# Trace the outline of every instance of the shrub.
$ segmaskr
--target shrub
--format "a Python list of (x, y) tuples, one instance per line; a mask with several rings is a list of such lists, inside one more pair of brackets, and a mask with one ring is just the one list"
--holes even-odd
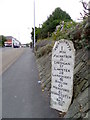
[(39, 58), (50, 53), (52, 51), (53, 45), (54, 44), (48, 44), (45, 46), (40, 48), (36, 51), (36, 55), (38, 59)]

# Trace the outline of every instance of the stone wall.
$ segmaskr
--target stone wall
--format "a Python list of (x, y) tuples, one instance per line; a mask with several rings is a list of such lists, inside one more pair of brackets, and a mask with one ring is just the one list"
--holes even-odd
[[(89, 53), (89, 51), (84, 49), (83, 49), (76, 51), (75, 63), (74, 74), (74, 80), (73, 97), (72, 102), (67, 113), (62, 117), (67, 118), (71, 118), (71, 119), (75, 118), (80, 119), (80, 120), (84, 118), (87, 118), (90, 112), (90, 108), (89, 105), (90, 101), (88, 97), (88, 90), (90, 89), (90, 85), (88, 80), (90, 79), (90, 59), (89, 59), (90, 57), (88, 53)], [(44, 45), (42, 48), (42, 49), (38, 47), (38, 48), (39, 49), (35, 52), (37, 57), (36, 56), (37, 60), (36, 61), (38, 66), (39, 74), (40, 77), (42, 90), (43, 92), (46, 91), (50, 98), (51, 81), (51, 60), (52, 52), (51, 54), (52, 47), (50, 47), (48, 46), (50, 48), (49, 52), (46, 52), (47, 50), (47, 45)], [(43, 49), (44, 47), (44, 53), (47, 53), (40, 56), (39, 55)], [(39, 46), (40, 43), (38, 43), (38, 46)], [(52, 46), (51, 44), (50, 46)]]

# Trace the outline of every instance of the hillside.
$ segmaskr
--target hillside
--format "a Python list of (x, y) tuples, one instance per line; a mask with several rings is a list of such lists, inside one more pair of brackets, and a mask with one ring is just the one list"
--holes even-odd
[(55, 41), (59, 40), (63, 38), (65, 39), (72, 40), (74, 44), (74, 46), (76, 50), (75, 61), (74, 76), (74, 80), (73, 97), (72, 102), (68, 111), (64, 116), (64, 113), (60, 114), (61, 117), (68, 118), (75, 118), (80, 119), (87, 118), (90, 111), (90, 107), (87, 105), (90, 103), (90, 99), (88, 102), (88, 90), (90, 87), (90, 85), (88, 81), (90, 78), (90, 71), (89, 73), (90, 65), (90, 54), (89, 56), (90, 48), (89, 40), (90, 34), (89, 34), (90, 29), (87, 18), (86, 20), (80, 23), (76, 24), (73, 23), (73, 25), (68, 22), (65, 22), (64, 26), (61, 32), (59, 28), (57, 31), (53, 33), (52, 38), (40, 41), (36, 44), (35, 52), (37, 60), (37, 62), (39, 73), (40, 78), (41, 82), (42, 91), (47, 93), (47, 94), (50, 98), (51, 82), (51, 63), (52, 49), (55, 42)]
[[(67, 13), (60, 8), (59, 7), (55, 9), (52, 13), (42, 25), (40, 23), (40, 26), (35, 28), (35, 35), (36, 43), (40, 38), (41, 40), (46, 38), (52, 36), (52, 34), (55, 30), (56, 26), (60, 24), (61, 21), (65, 21), (65, 22), (69, 21), (73, 21), (72, 20), (68, 13)], [(32, 28), (31, 37), (33, 41), (34, 39), (34, 28)]]

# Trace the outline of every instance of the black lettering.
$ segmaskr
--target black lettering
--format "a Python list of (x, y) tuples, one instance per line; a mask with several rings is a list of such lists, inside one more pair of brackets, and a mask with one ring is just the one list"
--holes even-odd
[(56, 83), (59, 81), (55, 80)]
[(54, 66), (54, 70), (58, 70), (55, 68)]
[(58, 73), (63, 75), (63, 72)]
[(61, 58), (60, 61), (63, 61), (63, 58)]
[(69, 93), (69, 90), (65, 89), (62, 90)]
[(68, 55), (56, 55), (56, 54), (52, 57), (61, 58), (72, 58), (72, 56)]
[(56, 86), (53, 86), (53, 88), (58, 89)]
[(63, 51), (59, 51), (59, 53), (65, 54), (67, 52)]
[(62, 84), (58, 84), (58, 87), (63, 87), (63, 85)]
[(63, 78), (60, 78), (60, 81), (63, 81)]
[(63, 97), (59, 97), (61, 96), (57, 97), (60, 99), (58, 100), (63, 100)]
[(61, 81), (61, 77), (63, 80), (63, 78), (67, 79), (71, 79), (71, 77), (70, 76), (66, 76), (55, 74), (57, 75), (53, 74), (51, 75), (54, 77), (59, 77)]
[(67, 83), (63, 82), (63, 85), (67, 85)]
[(60, 68), (64, 67), (62, 66), (64, 65), (60, 64)]
[(59, 94), (52, 91), (51, 92), (52, 94), (60, 96), (59, 95)]
[(63, 50), (63, 46), (61, 46), (61, 50)]

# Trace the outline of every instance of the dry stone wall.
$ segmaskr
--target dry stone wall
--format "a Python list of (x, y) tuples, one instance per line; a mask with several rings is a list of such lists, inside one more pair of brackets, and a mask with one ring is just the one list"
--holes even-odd
[[(90, 76), (90, 57), (89, 53), (90, 51), (88, 50), (83, 49), (76, 51), (75, 60), (74, 76), (74, 80), (73, 97), (72, 102), (68, 111), (63, 117), (66, 118), (74, 119), (72, 118), (81, 119), (79, 120), (86, 118), (90, 117), (89, 116), (90, 110), (90, 108), (89, 106), (90, 100), (88, 96), (88, 92), (90, 88), (90, 82), (89, 84)], [(38, 57), (35, 57), (38, 59), (36, 60), (39, 72), (39, 75), (40, 77), (42, 90), (43, 92), (46, 91), (50, 98), (51, 84), (51, 60), (52, 52), (49, 52), (49, 53), (42, 56)], [(40, 51), (41, 52), (39, 47), (38, 46), (38, 50), (34, 53), (36, 53), (36, 56), (37, 56), (37, 53), (38, 55)], [(48, 49), (45, 49), (45, 45), (44, 48), (44, 50), (46, 50)], [(39, 46), (39, 42), (38, 45)]]

